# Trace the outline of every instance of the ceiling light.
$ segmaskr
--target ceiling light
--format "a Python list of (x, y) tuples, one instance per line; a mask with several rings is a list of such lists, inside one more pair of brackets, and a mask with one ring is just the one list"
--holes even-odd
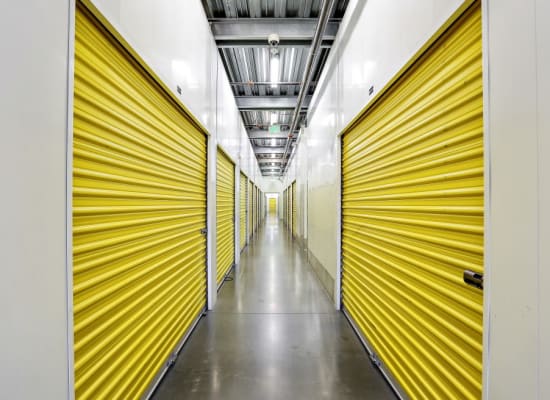
[(271, 146), (276, 146), (277, 142), (275, 138), (272, 138), (271, 141)]
[(270, 77), (271, 87), (275, 89), (278, 85), (279, 77), (279, 72), (280, 62), (278, 50), (276, 53), (272, 53), (271, 55), (270, 62)]
[(278, 113), (276, 112), (272, 112), (271, 115), (271, 120), (270, 118), (271, 125), (273, 125), (277, 124), (278, 120)]

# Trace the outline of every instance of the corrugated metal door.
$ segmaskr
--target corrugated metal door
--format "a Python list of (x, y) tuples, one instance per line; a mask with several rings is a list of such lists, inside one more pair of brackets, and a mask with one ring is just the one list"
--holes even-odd
[(217, 237), (216, 241), (217, 247), (216, 253), (217, 257), (217, 268), (216, 272), (217, 284), (221, 284), (225, 276), (234, 263), (235, 245), (235, 170), (233, 162), (218, 148), (217, 155), (216, 196), (216, 217)]
[(288, 214), (288, 189), (285, 189), (283, 193), (283, 199), (284, 203), (283, 208), (283, 217), (284, 223), (287, 228), (288, 224), (287, 218)]
[(260, 222), (260, 197), (258, 189), (258, 188), (256, 185), (254, 193), (256, 193), (256, 230), (258, 230), (258, 226), (260, 225), (259, 220)]
[(292, 236), (296, 236), (297, 232), (296, 231), (297, 211), (296, 206), (296, 182), (293, 182), (291, 187), (292, 205)]
[(248, 181), (248, 187), (247, 191), (248, 201), (248, 207), (247, 211), (248, 217), (248, 239), (250, 242), (251, 236), (252, 238), (253, 226), (253, 196), (252, 189), (253, 189), (251, 181)]
[(482, 387), (482, 291), (463, 284), (463, 270), (483, 272), (484, 196), (481, 11), (478, 4), (452, 26), (450, 30), (431, 47), (343, 137), (343, 237), (343, 304), (383, 362), (410, 397), (416, 399), (480, 399)]
[(276, 215), (276, 198), (273, 198), (273, 197), (269, 199), (269, 211), (271, 215)]
[(246, 223), (247, 221), (246, 217), (247, 199), (247, 178), (242, 172), (240, 175), (240, 248), (241, 250), (245, 247), (247, 235), (246, 234)]
[(80, 4), (76, 14), (74, 98), (73, 185), (73, 274), (75, 393), (77, 399), (124, 399), (142, 396), (186, 332), (205, 307), (206, 285), (206, 240), (200, 231), (206, 227), (206, 137), (183, 111), (156, 83), (125, 50)]
[(256, 196), (256, 188), (254, 184), (252, 184), (252, 233), (254, 234), (256, 230), (256, 201), (257, 203)]
[(266, 199), (264, 193), (260, 190), (261, 205), (260, 212), (260, 219), (263, 223), (265, 217), (266, 205)]
[(287, 210), (287, 225), (289, 232), (292, 232), (293, 227), (292, 224), (292, 210), (293, 208), (292, 189), (290, 185), (287, 189), (287, 201), (288, 205)]

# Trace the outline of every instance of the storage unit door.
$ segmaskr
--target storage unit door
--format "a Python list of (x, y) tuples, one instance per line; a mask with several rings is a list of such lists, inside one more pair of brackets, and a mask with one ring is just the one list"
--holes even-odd
[(246, 218), (247, 196), (247, 177), (241, 173), (240, 176), (240, 248), (241, 250), (245, 247), (246, 243)]
[(269, 201), (269, 211), (271, 215), (276, 215), (276, 199), (274, 198), (270, 198)]
[(248, 236), (248, 240), (250, 240), (252, 236), (253, 226), (253, 202), (252, 185), (251, 181), (248, 182), (247, 191), (248, 202), (247, 217), (248, 223), (247, 228)]
[(293, 206), (292, 197), (292, 191), (290, 185), (287, 189), (288, 206), (287, 209), (287, 225), (289, 232), (292, 232), (292, 210)]
[(257, 187), (255, 187), (256, 201), (255, 215), (256, 217), (256, 231), (259, 226), (259, 214), (260, 202), (261, 200), (259, 195), (259, 191)]
[(287, 189), (285, 189), (284, 192), (283, 196), (284, 200), (284, 205), (283, 218), (285, 226), (287, 226), (288, 223), (287, 218), (288, 202)]
[(258, 205), (258, 227), (260, 226), (262, 219), (263, 198), (263, 196), (259, 188), (258, 188), (258, 200), (259, 198)]
[(252, 185), (252, 208), (251, 212), (252, 216), (252, 234), (254, 234), (256, 225), (256, 211), (255, 213), (256, 205), (256, 196), (255, 187), (256, 186)]
[(343, 137), (342, 162), (343, 201), (342, 238), (343, 264), (343, 304), (379, 357), (409, 396), (415, 399), (480, 399), (482, 388), (482, 290), (466, 285), (463, 281), (464, 269), (483, 273), (484, 226), (484, 193), (481, 14), (479, 5), (475, 4), (423, 55)]
[(295, 237), (297, 233), (296, 228), (297, 215), (296, 202), (296, 182), (293, 182), (292, 185), (292, 233)]
[(218, 148), (217, 155), (216, 194), (216, 219), (217, 237), (216, 241), (217, 247), (216, 251), (217, 259), (216, 265), (217, 267), (216, 274), (218, 287), (221, 284), (225, 276), (234, 263), (235, 245), (235, 221), (234, 217), (235, 209), (235, 168), (233, 162)]
[(205, 307), (206, 289), (206, 240), (200, 231), (206, 227), (206, 137), (185, 113), (105, 29), (79, 4), (76, 14), (74, 96), (73, 185), (72, 189), (74, 360), (75, 395), (77, 399), (116, 399), (141, 398), (166, 363), (176, 346)]
[(257, 231), (259, 224), (259, 212), (258, 214), (259, 206), (259, 202), (260, 200), (258, 194), (258, 189), (255, 185), (254, 189), (255, 197), (255, 211), (254, 209), (255, 217), (255, 230)]

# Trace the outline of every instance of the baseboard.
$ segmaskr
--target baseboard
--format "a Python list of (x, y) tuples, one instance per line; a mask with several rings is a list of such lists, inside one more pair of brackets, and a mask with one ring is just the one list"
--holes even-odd
[(322, 285), (329, 295), (330, 299), (333, 300), (334, 298), (334, 293), (335, 283), (334, 279), (328, 272), (321, 263), (308, 248), (307, 252), (309, 264), (311, 265), (317, 276)]

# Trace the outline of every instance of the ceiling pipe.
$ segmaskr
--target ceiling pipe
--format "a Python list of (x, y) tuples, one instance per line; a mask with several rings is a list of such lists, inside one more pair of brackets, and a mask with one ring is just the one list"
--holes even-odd
[[(318, 58), (320, 48), (321, 48), (323, 34), (329, 21), (335, 0), (323, 0), (323, 1), (309, 53), (308, 55), (296, 106), (294, 110), (290, 127), (290, 134), (293, 136), (299, 121), (301, 108), (312, 80), (315, 64)], [(282, 178), (290, 162), (290, 157), (289, 152), (291, 140), (289, 137), (286, 144), (283, 159), (289, 158), (285, 163), (280, 175)]]

